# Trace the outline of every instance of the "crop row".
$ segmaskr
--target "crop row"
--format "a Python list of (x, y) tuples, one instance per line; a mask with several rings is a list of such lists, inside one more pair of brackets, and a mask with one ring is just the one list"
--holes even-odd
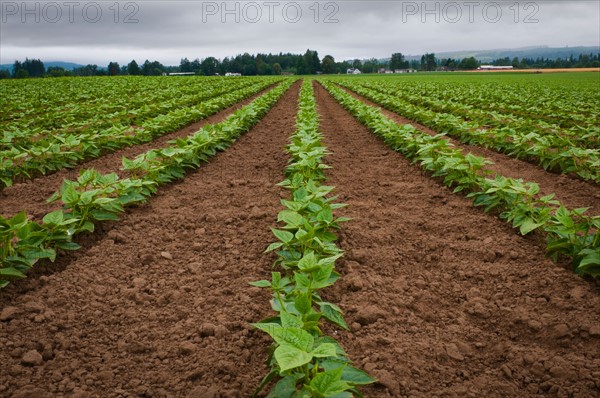
[(28, 131), (38, 129), (52, 131), (59, 129), (74, 130), (88, 125), (100, 124), (108, 120), (106, 116), (110, 114), (110, 119), (119, 118), (126, 120), (132, 116), (129, 112), (148, 107), (160, 106), (163, 102), (181, 97), (185, 98), (203, 91), (223, 86), (235, 87), (236, 83), (249, 84), (253, 80), (245, 78), (241, 81), (233, 81), (220, 78), (193, 78), (177, 79), (160, 77), (146, 78), (130, 76), (106, 79), (88, 78), (70, 78), (50, 80), (13, 80), (0, 83), (4, 94), (0, 101), (0, 106), (4, 111), (0, 116), (0, 129), (7, 131), (18, 129)]
[(567, 128), (577, 126), (589, 127), (598, 125), (599, 117), (597, 110), (600, 105), (600, 96), (593, 86), (580, 81), (554, 84), (550, 81), (536, 81), (523, 76), (501, 79), (497, 78), (477, 76), (470, 81), (463, 76), (459, 80), (455, 77), (450, 84), (443, 84), (446, 80), (438, 76), (434, 79), (415, 81), (403, 80), (386, 81), (385, 85), (397, 91), (406, 92), (426, 98), (445, 100), (451, 102), (469, 105), (480, 109), (516, 115), (537, 120), (541, 120)]
[(439, 113), (401, 100), (394, 96), (376, 91), (351, 82), (343, 81), (341, 85), (391, 110), (434, 129), (444, 132), (459, 139), (464, 143), (481, 146), (498, 151), (504, 152), (513, 157), (535, 160), (545, 169), (557, 169), (564, 173), (573, 173), (586, 180), (600, 183), (600, 151), (595, 149), (587, 149), (571, 146), (569, 142), (564, 140), (557, 136), (541, 135), (534, 132), (520, 132), (508, 127), (494, 127), (487, 129), (474, 122), (468, 122), (454, 115), (446, 113)]
[(99, 104), (95, 111), (93, 107), (89, 105), (70, 104), (70, 108), (82, 108), (86, 110), (85, 114), (60, 114), (60, 119), (50, 111), (43, 112), (40, 117), (45, 117), (48, 123), (41, 126), (30, 125), (23, 126), (12, 124), (0, 126), (4, 133), (0, 143), (0, 150), (6, 150), (15, 147), (26, 149), (35, 144), (39, 145), (41, 141), (47, 142), (51, 140), (58, 141), (70, 135), (90, 134), (96, 131), (113, 127), (124, 127), (139, 126), (151, 118), (167, 113), (178, 108), (192, 106), (235, 90), (256, 84), (256, 81), (247, 80), (236, 84), (230, 80), (221, 84), (207, 84), (201, 87), (190, 86), (195, 90), (189, 93), (172, 91), (146, 92), (146, 98), (141, 101), (137, 99), (123, 102), (114, 110), (114, 105), (110, 105), (112, 109), (107, 111), (108, 104)]
[(340, 276), (335, 269), (335, 261), (342, 256), (342, 252), (335, 244), (336, 236), (333, 232), (345, 218), (335, 218), (333, 211), (345, 205), (332, 202), (336, 199), (331, 196), (334, 187), (320, 185), (325, 179), (324, 170), (328, 167), (321, 161), (328, 152), (321, 142), (321, 135), (318, 130), (319, 122), (311, 80), (306, 79), (302, 85), (296, 122), (296, 130), (287, 149), (291, 157), (289, 164), (285, 171), (286, 179), (279, 184), (291, 191), (291, 199), (281, 201), (284, 208), (278, 215), (279, 229), (272, 229), (277, 241), (269, 246), (267, 251), (277, 251), (275, 266), (278, 271), (272, 272), (271, 279), (250, 283), (255, 286), (269, 289), (272, 293), (271, 305), (277, 315), (252, 325), (272, 337), (273, 343), (268, 362), (271, 367), (270, 373), (265, 377), (256, 391), (255, 396), (271, 381), (279, 379), (270, 391), (268, 398), (313, 397), (317, 398), (362, 396), (355, 386), (375, 382), (367, 374), (353, 367), (339, 343), (333, 338), (325, 335), (322, 330), (322, 321), (326, 320), (336, 326), (349, 330), (341, 311), (336, 305), (323, 300), (320, 295), (321, 290), (334, 284)]
[(442, 135), (431, 136), (421, 132), (410, 125), (399, 125), (383, 115), (379, 109), (367, 105), (329, 81), (322, 81), (325, 88), (355, 117), (395, 150), (418, 163), (433, 176), (442, 178), (445, 184), (454, 188), (455, 192), (466, 191), (476, 206), (484, 206), (485, 211), (498, 211), (500, 218), (508, 221), (524, 235), (537, 230), (543, 231), (547, 240), (547, 254), (555, 259), (562, 255), (572, 259), (573, 269), (578, 274), (596, 276), (600, 275), (600, 216), (587, 216), (584, 209), (568, 210), (550, 195), (539, 197), (539, 186), (535, 183), (498, 176), (493, 179), (484, 176), (491, 172), (484, 167), (492, 162), (469, 153), (465, 155), (460, 148), (456, 148)]
[[(140, 156), (153, 159), (152, 163), (153, 168), (139, 173), (141, 175), (131, 178), (121, 179), (114, 173), (103, 175), (92, 169), (82, 171), (76, 182), (65, 180), (60, 190), (51, 197), (49, 201), (61, 200), (64, 208), (47, 214), (40, 223), (28, 220), (24, 211), (9, 219), (0, 217), (0, 288), (6, 286), (12, 279), (25, 277), (27, 271), (42, 259), (54, 260), (58, 249), (71, 250), (80, 248), (72, 239), (80, 233), (93, 231), (97, 222), (118, 219), (118, 214), (124, 211), (124, 207), (144, 203), (157, 189), (159, 185), (177, 178), (184, 178), (186, 170), (196, 168), (219, 150), (223, 150), (258, 122), (292, 84), (292, 80), (286, 80), (251, 103), (236, 111), (223, 122), (213, 125), (208, 125), (186, 138), (170, 142), (171, 146), (158, 150), (152, 150)], [(136, 161), (124, 159), (124, 169), (131, 169), (130, 165)]]
[(384, 94), (391, 95), (400, 100), (441, 113), (448, 113), (476, 123), (478, 128), (501, 127), (506, 126), (518, 131), (533, 132), (541, 136), (548, 135), (555, 136), (557, 142), (561, 147), (576, 146), (584, 148), (596, 149), (600, 148), (600, 126), (597, 125), (598, 121), (596, 117), (590, 118), (587, 123), (580, 122), (568, 128), (564, 128), (557, 124), (541, 120), (537, 120), (529, 115), (516, 115), (514, 110), (508, 113), (495, 109), (490, 109), (485, 106), (479, 106), (470, 102), (466, 103), (455, 99), (436, 98), (429, 96), (424, 96), (420, 90), (403, 86), (397, 87), (388, 84), (384, 85), (377, 82), (364, 82), (359, 82), (363, 87), (372, 89)]
[(159, 136), (175, 130), (195, 121), (200, 120), (238, 102), (258, 92), (272, 84), (271, 80), (262, 80), (251, 86), (241, 88), (201, 103), (193, 107), (177, 109), (146, 121), (138, 128), (133, 129), (129, 126), (117, 125), (102, 131), (90, 131), (86, 133), (82, 133), (52, 136), (38, 142), (29, 148), (13, 147), (9, 150), (0, 152), (1, 157), (0, 170), (0, 187), (10, 186), (16, 178), (30, 178), (73, 166), (84, 160), (96, 158), (107, 152), (111, 152), (126, 146), (150, 142)]

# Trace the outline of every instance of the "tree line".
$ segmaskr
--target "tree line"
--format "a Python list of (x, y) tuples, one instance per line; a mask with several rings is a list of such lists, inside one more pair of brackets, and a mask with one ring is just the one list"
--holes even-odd
[[(259, 54), (253, 55), (246, 53), (220, 60), (214, 57), (208, 57), (202, 60), (198, 58), (191, 61), (184, 57), (177, 66), (166, 66), (158, 61), (146, 61), (140, 65), (134, 59), (126, 65), (121, 65), (117, 62), (110, 62), (106, 68), (91, 64), (70, 70), (55, 66), (46, 68), (41, 60), (27, 58), (23, 61), (15, 61), (11, 72), (0, 69), (0, 78), (10, 78), (78, 76), (101, 76), (134, 75), (155, 76), (167, 73), (191, 73), (208, 76), (221, 75), (228, 73), (240, 73), (245, 76), (262, 75), (280, 75), (285, 74), (296, 75), (329, 74), (344, 74), (349, 69), (358, 69), (363, 73), (377, 73), (383, 70), (405, 70), (410, 69), (422, 71), (451, 70), (476, 70), (482, 63), (473, 57), (458, 59), (446, 58), (438, 59), (434, 53), (426, 53), (419, 59), (407, 60), (403, 53), (394, 53), (388, 61), (374, 58), (363, 60), (356, 59), (337, 62), (332, 55), (326, 55), (321, 59), (316, 51), (308, 49), (304, 54), (281, 53), (277, 54)], [(519, 69), (600, 67), (600, 54), (581, 54), (575, 57), (553, 59), (518, 57), (511, 59), (507, 57), (494, 60), (486, 64), (498, 66), (512, 66)]]

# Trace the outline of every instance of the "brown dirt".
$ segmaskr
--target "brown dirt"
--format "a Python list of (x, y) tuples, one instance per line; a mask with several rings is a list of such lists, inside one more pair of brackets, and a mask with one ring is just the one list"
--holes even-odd
[(177, 131), (163, 135), (151, 142), (124, 148), (83, 163), (71, 169), (64, 169), (52, 174), (37, 177), (27, 182), (19, 183), (0, 191), (0, 216), (10, 217), (23, 210), (34, 219), (39, 220), (46, 214), (61, 207), (60, 202), (50, 204), (46, 203), (46, 199), (59, 190), (64, 179), (75, 180), (78, 176), (81, 169), (93, 168), (103, 173), (118, 172), (122, 165), (122, 157), (132, 158), (149, 150), (166, 146), (168, 141), (193, 134), (205, 125), (218, 123), (226, 119), (231, 113), (247, 104), (271, 88), (272, 86), (240, 102), (217, 113)]
[(2, 374), (0, 381), (0, 397), (188, 397), (193, 398), (248, 397), (267, 371), (265, 361), (269, 342), (262, 334), (251, 330), (248, 324), (269, 314), (268, 293), (248, 285), (250, 281), (264, 278), (269, 274), (272, 258), (262, 252), (273, 239), (269, 228), (275, 224), (281, 191), (276, 185), (288, 160), (283, 148), (293, 132), (299, 87), (297, 83), (260, 122), (234, 145), (179, 183), (162, 188), (147, 206), (129, 210), (107, 233), (95, 235), (95, 243), (71, 256), (60, 272), (16, 283), (0, 293), (0, 335)]
[(341, 201), (350, 204), (342, 213), (354, 219), (342, 226), (340, 245), (347, 253), (339, 264), (343, 279), (326, 294), (329, 300), (340, 304), (354, 333), (339, 332), (341, 342), (357, 365), (379, 378), (381, 384), (365, 389), (366, 397), (597, 397), (600, 393), (600, 291), (597, 283), (585, 280), (544, 258), (544, 248), (535, 240), (520, 236), (506, 223), (473, 207), (467, 198), (455, 194), (388, 147), (350, 116), (320, 85), (317, 91), (325, 143), (333, 153), (325, 161), (334, 168), (328, 171), (328, 184), (334, 185)]
[[(574, 175), (562, 174), (556, 174), (524, 160), (517, 159), (496, 151), (477, 146), (464, 144), (448, 136), (449, 141), (457, 147), (463, 148), (464, 153), (470, 153), (490, 159), (494, 164), (486, 167), (494, 173), (507, 177), (538, 183), (542, 194), (547, 195), (553, 193), (557, 195), (554, 197), (570, 209), (584, 207), (589, 207), (588, 214), (600, 215), (600, 186), (592, 182), (586, 182)], [(342, 88), (350, 94), (371, 106), (381, 108), (382, 112), (389, 118), (400, 124), (409, 124), (421, 131), (430, 135), (435, 135), (440, 133), (425, 126), (386, 109), (379, 105), (349, 90)]]

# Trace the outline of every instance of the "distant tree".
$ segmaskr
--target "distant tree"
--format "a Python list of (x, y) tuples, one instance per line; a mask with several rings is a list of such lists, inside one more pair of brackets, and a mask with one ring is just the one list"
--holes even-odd
[(469, 57), (461, 60), (460, 65), (459, 63), (459, 68), (465, 70), (473, 70), (478, 68), (479, 66), (479, 62), (473, 57)]
[(256, 65), (257, 75), (270, 75), (272, 70), (268, 64), (261, 58), (257, 58)]
[(182, 60), (181, 58), (179, 69), (180, 67), (180, 72), (193, 72), (191, 62), (187, 59), (189, 58), (183, 58)]
[(450, 58), (446, 59), (442, 59), (440, 63), (441, 65), (442, 66), (449, 70), (455, 70), (460, 62), (457, 60)]
[(120, 67), (118, 63), (116, 62), (110, 62), (107, 69), (108, 69), (108, 75), (113, 76), (118, 75), (120, 72)]
[(78, 76), (95, 76), (99, 73), (97, 65), (89, 64), (83, 67), (75, 68), (73, 71), (74, 74)]
[(13, 77), (17, 78), (17, 74), (19, 70), (23, 69), (21, 61), (15, 60), (12, 71)]
[(346, 61), (341, 61), (343, 62), (336, 63), (338, 73), (346, 73), (347, 69), (352, 68), (352, 64), (350, 62)]
[(25, 62), (23, 62), (22, 66), (26, 69), (29, 74), (30, 77), (40, 77), (44, 76), (45, 72), (46, 72), (44, 64), (41, 60), (37, 59), (32, 59), (30, 60), (26, 58)]
[(129, 75), (139, 75), (141, 74), (141, 70), (139, 66), (135, 60), (132, 60), (127, 66), (127, 70)]
[(130, 74), (128, 72), (128, 66), (126, 65), (124, 65), (120, 67), (120, 74), (122, 75), (126, 75)]
[(29, 73), (24, 69), (22, 68), (16, 71), (15, 77), (20, 79), (23, 78), (27, 78), (29, 77)]
[(334, 74), (338, 71), (337, 70), (334, 58), (330, 55), (326, 55), (323, 59), (321, 63), (321, 71), (325, 74)]
[(208, 76), (212, 76), (216, 74), (218, 70), (219, 63), (217, 59), (213, 57), (208, 57), (202, 61), (200, 68), (204, 75)]
[(147, 58), (143, 64), (142, 63), (141, 69), (142, 73), (144, 76), (148, 76), (152, 75), (152, 71), (153, 69), (151, 63)]
[(65, 76), (66, 71), (63, 67), (59, 67), (55, 66), (57, 67), (48, 67), (47, 72), (48, 76), (53, 77), (60, 77)]
[(201, 63), (198, 57), (190, 63), (191, 72), (197, 73), (201, 71), (202, 67)]
[(425, 53), (421, 58), (421, 68), (422, 70), (431, 71), (435, 70), (437, 66), (437, 61), (434, 53)]
[(358, 59), (354, 59), (352, 64), (352, 68), (357, 69), (362, 69), (362, 61)]
[(363, 62), (363, 72), (366, 73), (377, 73), (379, 70), (379, 62), (376, 58), (372, 58)]
[(10, 78), (10, 74), (9, 71), (5, 70), (0, 70), (0, 79), (5, 79)]
[(296, 68), (296, 74), (301, 75), (305, 75), (310, 74), (309, 66), (307, 65), (306, 60), (304, 57), (300, 57), (302, 58), (297, 59)]
[[(23, 70), (27, 72), (27, 77), (40, 77), (44, 76), (46, 72), (45, 67), (42, 61), (38, 59), (31, 59), (26, 58), (23, 62), (16, 61), (13, 65), (13, 77), (19, 77), (18, 75), (20, 70)], [(20, 77), (24, 77), (24, 73), (20, 73)]]
[(163, 64), (157, 61), (153, 61), (145, 60), (145, 61), (141, 68), (141, 74), (145, 75), (146, 76), (156, 76), (161, 75), (164, 71), (165, 73), (166, 69)]
[(405, 56), (401, 53), (394, 53), (391, 58), (390, 65), (390, 69), (393, 70), (408, 69), (409, 67), (409, 62), (405, 60)]
[(274, 63), (272, 67), (273, 73), (275, 75), (281, 75), (282, 71), (281, 65), (280, 64), (276, 62), (277, 63)]
[(313, 51), (312, 53), (311, 66), (311, 73), (314, 74), (315, 74), (321, 70), (320, 68), (321, 64), (317, 51)]

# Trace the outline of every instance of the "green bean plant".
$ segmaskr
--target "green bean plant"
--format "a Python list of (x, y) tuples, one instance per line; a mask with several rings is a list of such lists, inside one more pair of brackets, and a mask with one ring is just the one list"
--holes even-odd
[(278, 215), (279, 228), (271, 230), (277, 240), (267, 248), (268, 252), (276, 251), (277, 257), (274, 265), (278, 270), (271, 273), (271, 279), (252, 282), (253, 286), (270, 289), (273, 297), (271, 304), (276, 315), (254, 324), (254, 327), (268, 334), (274, 340), (267, 363), (272, 368), (255, 391), (255, 397), (271, 382), (277, 380), (266, 397), (280, 398), (313, 397), (317, 398), (362, 396), (357, 387), (376, 381), (364, 372), (352, 366), (345, 352), (336, 340), (324, 334), (322, 327), (325, 321), (336, 327), (348, 330), (342, 311), (337, 305), (326, 301), (321, 297), (320, 291), (332, 285), (341, 277), (335, 269), (335, 263), (343, 254), (335, 242), (337, 237), (334, 233), (347, 218), (334, 216), (334, 210), (345, 206), (334, 202), (333, 187), (320, 185), (326, 178), (324, 172), (328, 167), (321, 160), (329, 153), (321, 142), (321, 135), (318, 131), (318, 116), (311, 81), (305, 80), (301, 89), (295, 132), (287, 148), (291, 158), (285, 171), (286, 179), (279, 184), (291, 191), (291, 198), (280, 200), (284, 208)]

